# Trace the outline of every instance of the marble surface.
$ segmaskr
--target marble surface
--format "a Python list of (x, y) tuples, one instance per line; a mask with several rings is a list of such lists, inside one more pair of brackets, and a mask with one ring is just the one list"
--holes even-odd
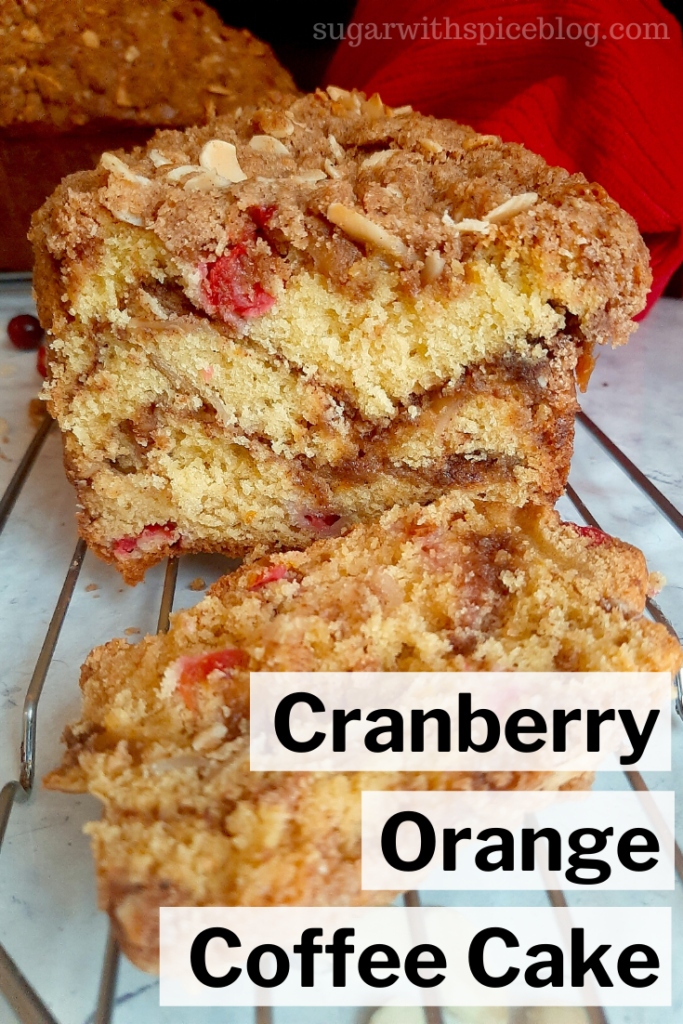
[[(92, 1024), (106, 936), (106, 919), (96, 910), (93, 865), (82, 825), (98, 813), (94, 799), (47, 793), (38, 784), (29, 802), (14, 806), (0, 858), (0, 939), (61, 1024)], [(52, 431), (0, 539), (0, 784), (17, 777), (22, 701), (76, 542), (73, 494), (62, 473), (59, 438)], [(582, 407), (678, 506), (683, 509), (683, 408), (680, 397), (683, 338), (683, 302), (664, 298), (624, 350), (602, 353)], [(58, 762), (62, 728), (78, 714), (78, 668), (90, 649), (131, 627), (144, 633), (155, 629), (164, 570), (157, 566), (137, 588), (124, 587), (115, 571), (87, 555), (50, 669), (38, 712), (38, 778)], [(683, 539), (582, 427), (578, 427), (571, 483), (604, 528), (643, 548), (653, 569), (663, 571), (670, 580), (660, 604), (679, 632), (683, 634)], [(7, 343), (4, 327), (10, 316), (33, 309), (27, 285), (2, 283), (0, 291), (0, 489), (4, 489), (33, 433), (27, 405), (40, 389), (34, 354), (16, 352)], [(160, 1009), (157, 982), (122, 961), (118, 980), (113, 1024), (254, 1024), (252, 1010)], [(683, 892), (679, 882), (675, 892), (568, 894), (569, 905), (669, 905), (674, 907), (674, 957), (679, 956), (683, 939)], [(427, 904), (546, 905), (545, 893), (429, 893), (422, 893)], [(197, 575), (210, 583), (226, 569), (221, 558), (191, 557), (181, 561), (175, 607), (191, 605), (203, 596), (188, 587)], [(683, 1019), (683, 978), (678, 974), (672, 1009), (610, 1009), (609, 1024), (672, 1024)], [(275, 1024), (354, 1024), (367, 1020), (368, 1010), (275, 1010)], [(651, 788), (676, 789), (683, 809), (683, 724), (673, 719), (674, 772), (647, 775)], [(627, 789), (624, 775), (601, 775), (599, 788)], [(0, 995), (0, 1024), (14, 1024), (15, 1017)], [(579, 520), (567, 498), (559, 503), (564, 518)], [(683, 817), (678, 810), (679, 842), (683, 837)]]

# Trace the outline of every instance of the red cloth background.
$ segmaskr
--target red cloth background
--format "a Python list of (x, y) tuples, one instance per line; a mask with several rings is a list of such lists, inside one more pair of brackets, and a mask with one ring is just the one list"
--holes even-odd
[[(327, 82), (378, 93), (391, 105), (411, 104), (421, 112), (454, 119), (507, 140), (521, 142), (550, 162), (599, 182), (636, 219), (650, 249), (654, 282), (649, 305), (658, 298), (672, 274), (683, 261), (683, 48), (679, 23), (655, 0), (523, 0), (487, 3), (481, 0), (359, 0), (352, 23), (327, 72)], [(567, 24), (600, 24), (597, 45), (585, 46), (585, 40), (498, 39), (497, 24), (537, 24), (540, 17), (558, 32), (558, 16)], [(407, 25), (439, 23), (443, 34), (447, 18), (459, 24), (461, 37), (466, 23), (495, 25), (495, 37), (482, 46), (479, 39), (400, 38), (399, 28), (383, 29), (385, 22)], [(610, 38), (610, 25), (641, 25), (665, 23), (669, 40)], [(366, 39), (372, 22), (391, 39)]]

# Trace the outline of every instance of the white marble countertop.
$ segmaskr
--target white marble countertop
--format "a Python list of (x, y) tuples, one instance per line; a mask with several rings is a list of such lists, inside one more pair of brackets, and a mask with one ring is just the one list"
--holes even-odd
[[(61, 1024), (89, 1024), (93, 1019), (107, 929), (106, 917), (96, 910), (93, 864), (81, 825), (99, 813), (94, 799), (45, 792), (38, 784), (29, 802), (14, 806), (0, 857), (0, 940)], [(51, 432), (0, 539), (0, 784), (17, 777), (22, 701), (76, 542), (73, 493), (63, 474), (58, 436)], [(683, 357), (683, 301), (662, 299), (625, 350), (602, 352), (582, 407), (679, 508), (683, 509), (683, 408), (680, 397)], [(148, 632), (155, 630), (164, 567), (149, 572), (144, 583), (133, 589), (124, 586), (115, 571), (87, 554), (47, 678), (39, 710), (37, 778), (45, 774), (60, 758), (60, 735), (65, 724), (76, 717), (79, 709), (78, 668), (91, 648), (132, 627)], [(670, 581), (659, 602), (679, 632), (683, 634), (683, 540), (580, 425), (570, 481), (603, 528), (644, 549), (651, 567), (664, 572)], [(5, 326), (10, 316), (32, 310), (27, 285), (2, 283), (0, 291), (0, 491), (4, 489), (35, 430), (28, 417), (28, 402), (40, 389), (34, 354), (17, 352), (6, 341)], [(157, 980), (122, 962), (117, 985), (113, 1024), (254, 1024), (253, 1010), (159, 1009)], [(683, 937), (683, 890), (678, 882), (675, 892), (568, 894), (569, 905), (674, 906), (674, 959)], [(545, 893), (429, 893), (423, 893), (423, 902), (480, 905), (547, 905)], [(610, 1009), (609, 1024), (672, 1024), (683, 1019), (683, 978), (675, 973), (673, 1009)], [(224, 571), (225, 560), (198, 556), (181, 560), (175, 607), (191, 605), (203, 596), (189, 589), (189, 582), (199, 575), (210, 583)], [(368, 1011), (275, 1010), (275, 1024), (347, 1024), (367, 1020)], [(683, 723), (673, 720), (675, 773), (646, 776), (651, 788), (676, 789), (683, 808), (683, 784), (679, 784), (683, 762)], [(624, 775), (601, 775), (599, 788), (628, 789)], [(0, 1024), (14, 1024), (15, 1017), (0, 995)], [(565, 497), (559, 503), (564, 518), (579, 518)], [(683, 836), (683, 819), (679, 810), (679, 842)]]

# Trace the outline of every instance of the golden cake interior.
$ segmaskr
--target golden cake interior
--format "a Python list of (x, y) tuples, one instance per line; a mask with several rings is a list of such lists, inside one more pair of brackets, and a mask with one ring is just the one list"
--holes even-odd
[(303, 546), (401, 504), (431, 501), (452, 488), (496, 500), (554, 502), (566, 482), (572, 445), (576, 379), (587, 382), (595, 343), (624, 343), (650, 284), (646, 251), (633, 221), (597, 186), (548, 165), (522, 148), (447, 122), (385, 107), (378, 98), (331, 90), (284, 102), (281, 108), (251, 108), (184, 133), (164, 132), (131, 156), (106, 154), (98, 171), (69, 178), (35, 218), (36, 290), (41, 320), (52, 332), (46, 398), (64, 433), (67, 472), (78, 488), (83, 536), (133, 582), (149, 564), (171, 551), (215, 550), (234, 555)]
[(169, 634), (147, 637), (137, 644), (118, 639), (92, 652), (82, 671), (83, 709), (81, 721), (67, 730), (65, 763), (45, 780), (50, 788), (95, 794), (104, 804), (103, 821), (89, 826), (97, 865), (101, 907), (109, 912), (126, 953), (142, 968), (156, 969), (159, 905), (350, 905), (391, 900), (393, 894), (362, 891), (360, 884), (360, 793), (380, 789), (528, 789), (587, 788), (591, 777), (579, 772), (475, 773), (266, 773), (249, 771), (248, 732), (249, 671), (461, 671), (465, 670), (674, 671), (681, 665), (681, 648), (663, 627), (642, 618), (647, 590), (652, 584), (641, 552), (596, 530), (562, 523), (549, 509), (444, 499), (427, 508), (394, 509), (374, 524), (357, 527), (343, 537), (317, 542), (305, 551), (276, 555), (221, 579), (195, 608), (174, 614)]

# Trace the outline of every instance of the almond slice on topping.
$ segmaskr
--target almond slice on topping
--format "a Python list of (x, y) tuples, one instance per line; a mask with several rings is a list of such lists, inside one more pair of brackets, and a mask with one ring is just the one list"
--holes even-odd
[(183, 189), (186, 191), (209, 191), (213, 188), (227, 187), (230, 183), (226, 179), (212, 171), (202, 171), (191, 178), (184, 184)]
[(331, 99), (335, 102), (338, 102), (351, 112), (357, 114), (361, 112), (361, 100), (359, 94), (354, 91), (352, 92), (335, 86), (329, 85), (326, 90)]
[(279, 156), (290, 156), (289, 151), (285, 145), (278, 139), (269, 135), (254, 135), (249, 143), (249, 147), (256, 152), (266, 155)]
[(313, 183), (327, 178), (326, 172), (321, 169), (312, 169), (308, 170), (303, 170), (299, 173), (291, 176), (290, 181), (297, 183)]
[(327, 93), (333, 101), (341, 101), (347, 99), (351, 94), (349, 91), (333, 85), (329, 85), (326, 89)]
[(476, 232), (484, 234), (488, 233), (491, 228), (491, 224), (486, 221), (466, 218), (456, 223), (446, 211), (442, 217), (442, 223), (450, 229), (460, 232)]
[(202, 171), (201, 165), (189, 164), (186, 165), (182, 165), (173, 169), (166, 174), (167, 179), (171, 181), (177, 181), (191, 173), (198, 173)]
[(136, 226), (141, 227), (143, 226), (143, 221), (140, 217), (125, 210), (115, 210), (117, 211), (112, 211), (117, 220)]
[(335, 166), (329, 158), (326, 158), (324, 162), (324, 167), (326, 174), (330, 177), (334, 179), (339, 179), (342, 175), (341, 171)]
[(205, 87), (207, 91), (213, 94), (227, 96), (233, 96), (235, 91), (219, 83), (214, 83)]
[(387, 231), (364, 215), (339, 203), (332, 203), (328, 208), (327, 217), (332, 223), (339, 227), (354, 240), (371, 244), (399, 258), (405, 258), (408, 254), (408, 248), (401, 239)]
[(283, 114), (280, 118), (274, 113), (267, 126), (261, 125), (262, 129), (264, 129), (266, 134), (270, 135), (278, 139), (288, 137), (293, 134), (294, 126), (288, 115)]
[(422, 279), (425, 284), (433, 283), (442, 273), (445, 266), (445, 261), (438, 251), (432, 250), (426, 254)]
[(335, 137), (330, 133), (328, 136), (328, 141), (332, 154), (337, 161), (341, 161), (344, 160), (346, 155), (344, 150)]
[(464, 151), (468, 152), (478, 148), (484, 147), (495, 144), (501, 141), (499, 137), (494, 135), (475, 135), (471, 138), (465, 139), (462, 144), (462, 147)]
[(404, 114), (413, 112), (413, 107), (409, 104), (394, 108), (389, 108), (389, 116), (399, 116)]
[(237, 157), (236, 148), (232, 143), (217, 139), (213, 139), (205, 144), (200, 155), (200, 165), (210, 172), (214, 172), (230, 183), (235, 183), (246, 180), (247, 176), (240, 167)]
[(529, 192), (514, 196), (496, 207), (484, 216), (484, 220), (489, 223), (498, 224), (503, 223), (510, 219), (519, 213), (529, 209), (538, 201), (538, 194), (535, 192)]
[(361, 164), (361, 168), (368, 168), (380, 166), (384, 166), (396, 151), (392, 149), (388, 149), (386, 150), (381, 150), (371, 154), (364, 159)]
[(123, 161), (112, 153), (105, 152), (101, 154), (100, 162), (103, 167), (110, 172), (119, 175), (128, 181), (133, 183), (147, 185), (151, 185), (151, 180), (145, 176), (137, 174)]
[(172, 161), (158, 150), (153, 148), (147, 154), (153, 165), (157, 168), (170, 164)]
[(385, 108), (380, 96), (376, 91), (369, 99), (362, 104), (362, 110), (364, 114), (373, 117), (383, 116), (385, 112)]
[(427, 138), (419, 140), (421, 147), (430, 153), (437, 154), (443, 152), (443, 147), (439, 143), (434, 140)]

